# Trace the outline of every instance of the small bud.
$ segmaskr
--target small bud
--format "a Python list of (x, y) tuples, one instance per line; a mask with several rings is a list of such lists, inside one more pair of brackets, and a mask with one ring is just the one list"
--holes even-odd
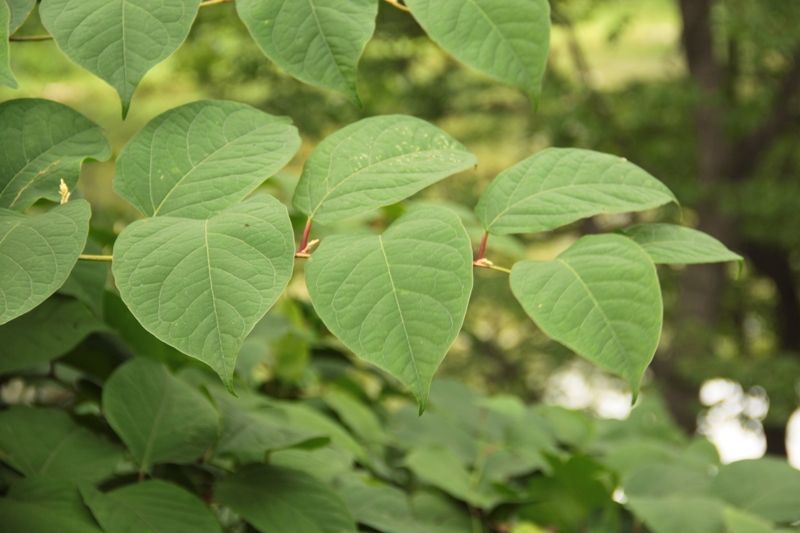
[(60, 183), (59, 192), (61, 199), (61, 204), (64, 204), (68, 202), (71, 195), (71, 193), (63, 179), (61, 179)]

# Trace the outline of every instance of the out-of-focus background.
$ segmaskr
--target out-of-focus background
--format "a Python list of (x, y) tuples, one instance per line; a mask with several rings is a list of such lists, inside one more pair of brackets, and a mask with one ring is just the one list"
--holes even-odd
[[(427, 38), (410, 15), (381, 1), (376, 34), (361, 60), (358, 82), (364, 106), (359, 110), (338, 94), (313, 88), (286, 75), (261, 54), (229, 3), (202, 9), (187, 42), (175, 55), (149, 73), (135, 95), (128, 120), (122, 121), (118, 96), (111, 88), (67, 60), (52, 41), (12, 43), (12, 67), (22, 87), (17, 91), (0, 88), (0, 100), (38, 96), (68, 104), (105, 127), (116, 153), (147, 121), (167, 109), (202, 98), (223, 98), (247, 103), (270, 113), (291, 116), (304, 138), (303, 147), (289, 166), (265, 187), (288, 203), (305, 159), (324, 136), (365, 116), (405, 113), (431, 121), (464, 143), (480, 160), (477, 169), (445, 180), (412, 199), (445, 203), (461, 213), (476, 242), (481, 232), (469, 211), (494, 175), (547, 146), (590, 148), (626, 157), (665, 182), (683, 203), (641, 214), (596, 217), (555, 232), (512, 238), (490, 238), (488, 255), (495, 263), (508, 266), (520, 259), (552, 258), (583, 234), (611, 230), (639, 221), (670, 221), (700, 228), (747, 258), (740, 274), (735, 264), (683, 268), (660, 267), (666, 312), (661, 344), (646, 378), (645, 390), (658, 391), (677, 422), (688, 431), (706, 433), (718, 447), (725, 462), (769, 453), (787, 455), (787, 426), (790, 460), (800, 467), (800, 294), (797, 286), (800, 273), (800, 2), (791, 0), (552, 0), (554, 28), (549, 68), (538, 110), (521, 91), (494, 81), (456, 62)], [(513, 298), (502, 273), (479, 269), (466, 325), (438, 374), (458, 378), (477, 388), (592, 411), (603, 417), (625, 418), (631, 407), (626, 386), (540, 334)], [(85, 165), (80, 189), (94, 205), (93, 236), (102, 241), (103, 232), (117, 232), (139, 215), (112, 192), (113, 161)], [(393, 206), (335, 228), (315, 228), (320, 237), (333, 230), (366, 230), (384, 227), (406, 207)], [(19, 34), (44, 34), (35, 12)], [(302, 278), (292, 283), (292, 296), (304, 300)]]

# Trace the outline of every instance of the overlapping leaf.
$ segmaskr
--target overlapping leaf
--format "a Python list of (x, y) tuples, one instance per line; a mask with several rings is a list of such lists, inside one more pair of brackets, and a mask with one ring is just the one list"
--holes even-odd
[(9, 29), (11, 21), (11, 14), (8, 6), (4, 0), (0, 4), (0, 85), (8, 86), (15, 89), (19, 87), (10, 67), (10, 57), (9, 42), (8, 38), (11, 33)]
[(231, 392), (236, 356), (246, 336), (282, 293), (291, 276), (294, 251), (292, 227), (285, 206), (270, 196), (258, 195), (205, 221), (170, 217), (156, 217), (135, 222), (125, 229), (115, 243), (113, 272), (123, 300), (144, 327), (162, 341), (212, 366)]
[(57, 206), (46, 213), (35, 217), (26, 217), (10, 210), (0, 208), (0, 325), (5, 323), (31, 310), (49, 297), (65, 282), (85, 245), (89, 227), (90, 207), (85, 200), (77, 200)]
[(430, 37), (456, 58), (478, 70), (500, 80), (522, 88), (538, 103), (549, 50), (550, 36), (550, 10), (548, 0), (507, 0), (500, 2), (493, 0), (408, 0), (406, 4), (414, 16)]
[(707, 234), (690, 228), (669, 224), (642, 224), (627, 229), (625, 233), (644, 249), (655, 263), (680, 264), (706, 263), (732, 261), (743, 261), (742, 257), (728, 250), (721, 242)]
[(733, 463), (721, 467), (719, 473), (712, 483), (711, 492), (731, 504), (749, 512), (780, 523), (790, 523), (800, 520), (800, 472), (789, 465), (786, 461), (775, 458), (763, 458), (755, 460), (746, 460)]
[(111, 475), (122, 456), (122, 450), (73, 422), (63, 410), (15, 406), (0, 414), (0, 454), (5, 462), (28, 477), (55, 478), (76, 481), (99, 481)]
[(89, 486), (81, 486), (80, 490), (85, 502), (106, 533), (125, 533), (136, 531), (151, 533), (221, 533), (222, 528), (206, 506), (197, 497), (174, 485), (158, 480), (151, 480), (145, 482), (126, 486), (104, 494)]
[(0, 345), (0, 374), (20, 369), (32, 367), (59, 357), (69, 352), (83, 339), (92, 332), (106, 330), (105, 325), (80, 302), (72, 298), (57, 295), (51, 297), (29, 312), (7, 323), (0, 326), (0, 338), (4, 340)]
[(289, 161), (300, 146), (300, 137), (288, 118), (269, 115), (244, 104), (221, 101), (200, 101), (173, 109), (153, 119), (128, 142), (117, 160), (114, 190), (146, 216), (165, 215), (204, 219), (236, 204)]
[(218, 485), (215, 496), (220, 502), (233, 510), (262, 533), (285, 533), (289, 531), (296, 533), (355, 533), (356, 527), (350, 512), (341, 497), (326, 485), (307, 473), (275, 466), (254, 464), (243, 468), (228, 477)]
[(195, 18), (201, 0), (162, 0), (155, 2), (148, 0), (49, 0), (41, 4), (40, 15), (43, 24), (54, 38), (60, 49), (73, 61), (101, 78), (117, 90), (122, 100), (123, 118), (127, 113), (132, 97), (140, 81), (150, 69), (170, 56), (185, 40)]
[(401, 217), (381, 236), (354, 237), (339, 236), (326, 239), (306, 265), (307, 285), (316, 311), (330, 330), (360, 357), (388, 371), (412, 390), (424, 411), (432, 377), (461, 328), (472, 288), (472, 259), (469, 239), (458, 217), (448, 210), (421, 206)]
[(6, 0), (7, 3), (10, 10), (10, 33), (12, 34), (21, 27), (36, 4), (36, 0)]
[(675, 495), (667, 497), (637, 497), (629, 499), (628, 506), (637, 517), (654, 533), (722, 533), (726, 531), (723, 516), (724, 505), (719, 499), (695, 495)]
[(149, 471), (153, 464), (161, 462), (190, 463), (201, 457), (215, 441), (219, 428), (219, 414), (204, 396), (187, 384), (171, 375), (163, 365), (143, 359), (134, 359), (116, 370), (108, 380), (103, 390), (103, 409), (108, 422), (131, 451), (143, 472)]
[(677, 200), (666, 186), (639, 167), (622, 158), (587, 150), (550, 148), (521, 162), (498, 175), (482, 195), (476, 207), (476, 214), (485, 230), (494, 235), (535, 232), (554, 229), (577, 220), (603, 213), (616, 213), (649, 209)]
[(40, 533), (54, 531), (61, 533), (103, 533), (82, 500), (77, 488), (73, 483), (63, 480), (38, 478), (18, 480), (12, 483), (5, 498), (0, 498), (0, 517), (2, 517), (2, 528), (6, 531), (17, 533)]
[(275, 63), (297, 79), (318, 86), (335, 90), (345, 94), (357, 105), (361, 105), (356, 88), (356, 72), (358, 61), (367, 42), (373, 34), (378, 7), (378, 0), (351, 0), (344, 2), (333, 0), (275, 0), (267, 2), (259, 0), (237, 0), (236, 5), (240, 17), (263, 52)]
[(320, 143), (307, 161), (294, 195), (293, 204), (296, 209), (317, 221), (326, 224), (397, 202), (446, 177), (474, 166), (476, 159), (465, 147), (441, 130), (422, 120), (410, 116), (395, 115), (368, 118), (346, 127), (328, 137)]
[(527, 313), (546, 334), (586, 358), (626, 379), (636, 395), (644, 371), (652, 359), (660, 337), (662, 318), (662, 304), (660, 288), (654, 265), (640, 247), (625, 237), (614, 235), (586, 236), (552, 261), (527, 261), (514, 264), (510, 279), (512, 291)]
[(40, 99), (19, 99), (0, 104), (0, 144), (3, 148), (3, 156), (0, 160), (0, 207), (22, 212), (42, 197), (58, 202), (60, 179), (72, 190), (77, 182), (82, 161), (88, 158), (104, 160), (111, 156), (111, 149), (99, 126), (65, 105)]

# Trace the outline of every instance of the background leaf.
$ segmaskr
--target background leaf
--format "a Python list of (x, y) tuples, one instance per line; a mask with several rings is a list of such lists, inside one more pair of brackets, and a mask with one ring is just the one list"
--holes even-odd
[(721, 242), (707, 234), (690, 228), (669, 224), (641, 224), (625, 230), (624, 234), (631, 238), (644, 249), (654, 263), (679, 264), (707, 263), (731, 261), (743, 261), (742, 257), (728, 250)]
[(145, 482), (126, 486), (104, 494), (89, 486), (82, 486), (80, 490), (84, 500), (106, 533), (127, 533), (133, 531), (148, 533), (221, 533), (222, 528), (206, 506), (197, 497), (174, 485), (158, 480), (151, 480)]
[(358, 61), (368, 40), (373, 36), (378, 8), (378, 0), (351, 0), (344, 2), (333, 0), (275, 0), (268, 2), (257, 0), (237, 0), (236, 5), (240, 17), (263, 52), (275, 63), (294, 77), (304, 82), (344, 93), (357, 105), (361, 105), (356, 89), (356, 72)]
[(12, 88), (16, 90), (19, 86), (10, 68), (10, 57), (9, 42), (8, 38), (11, 33), (9, 29), (11, 21), (11, 14), (8, 6), (5, 1), (0, 1), (0, 85), (4, 85)]
[(10, 10), (10, 34), (13, 34), (25, 21), (36, 4), (36, 0), (6, 0), (7, 3)]
[(244, 339), (282, 293), (291, 275), (294, 257), (293, 231), (285, 206), (269, 195), (258, 195), (205, 221), (165, 217), (158, 217), (138, 221), (126, 227), (116, 242), (114, 249), (113, 272), (123, 300), (146, 329), (166, 343), (206, 363), (216, 371), (231, 392), (236, 356)]
[(557, 228), (580, 219), (603, 213), (615, 213), (646, 210), (677, 200), (667, 187), (639, 167), (622, 158), (589, 150), (549, 148), (515, 165), (497, 176), (482, 195), (474, 210), (485, 230), (494, 235), (539, 232)]
[[(103, 310), (105, 294), (105, 286), (109, 276), (110, 263), (102, 261), (87, 261), (79, 260), (73, 268), (68, 278), (58, 290), (58, 294), (72, 296), (83, 304), (99, 317), (103, 317)], [(101, 255), (103, 250), (89, 239), (83, 253), (97, 255)]]
[(530, 94), (534, 102), (538, 103), (549, 50), (550, 38), (550, 7), (547, 0), (507, 0), (500, 2), (493, 0), (408, 0), (406, 4), (414, 16), (430, 37), (451, 54), (468, 65), (495, 78), (521, 88)]
[(84, 200), (77, 200), (57, 206), (44, 214), (33, 217), (27, 217), (5, 209), (0, 209), (0, 325), (5, 323), (31, 310), (50, 296), (65, 282), (85, 245), (89, 227), (90, 205)]
[(60, 201), (59, 190), (60, 179), (72, 190), (78, 180), (81, 164), (84, 159), (91, 158), (104, 161), (111, 156), (111, 148), (99, 126), (65, 105), (40, 99), (19, 99), (0, 104), (0, 143), (4, 148), (4, 157), (0, 159), (0, 208), (8, 208), (22, 212), (42, 197), (56, 202)]
[(61, 533), (102, 533), (90, 512), (85, 506), (75, 485), (67, 481), (55, 479), (26, 479), (14, 481), (5, 498), (0, 498), (0, 516), (2, 516), (2, 525), (5, 530), (16, 533), (40, 533), (54, 531)]
[(221, 101), (200, 101), (169, 110), (152, 120), (127, 143), (117, 160), (114, 190), (146, 216), (166, 215), (204, 219), (236, 204), (289, 161), (300, 146), (299, 134), (288, 118), (269, 115), (247, 105)]
[(628, 505), (636, 516), (640, 518), (653, 533), (725, 533), (725, 526), (722, 515), (724, 506), (720, 500), (695, 495), (689, 496), (677, 496), (665, 497), (642, 497), (630, 498)]
[(640, 247), (626, 238), (618, 235), (585, 236), (552, 261), (525, 261), (514, 264), (510, 278), (512, 291), (527, 313), (548, 336), (570, 348), (580, 355), (626, 379), (636, 395), (644, 371), (652, 359), (659, 341), (662, 321), (662, 304), (660, 288), (654, 265)]
[(723, 513), (725, 524), (728, 529), (728, 533), (773, 533), (775, 530), (770, 522), (749, 513), (743, 512), (733, 508), (725, 508)]
[(31, 311), (7, 323), (0, 326), (0, 338), (4, 340), (0, 344), (0, 374), (31, 367), (57, 358), (69, 352), (90, 333), (107, 329), (105, 325), (80, 302), (75, 299), (59, 295), (53, 295)]
[(305, 266), (307, 284), (315, 309), (328, 328), (358, 356), (384, 369), (402, 381), (417, 396), (421, 412), (425, 408), (432, 377), (461, 328), (472, 288), (472, 259), (469, 239), (458, 217), (446, 209), (419, 207), (400, 217), (380, 236), (326, 238)]
[(446, 177), (474, 166), (477, 160), (465, 147), (441, 130), (422, 120), (400, 114), (365, 119), (339, 130), (322, 141), (307, 160), (293, 199), (293, 207), (316, 221), (326, 224), (397, 202)]
[(303, 472), (274, 466), (253, 464), (245, 467), (229, 476), (218, 485), (215, 495), (219, 502), (231, 508), (262, 533), (342, 533), (355, 532), (356, 528), (350, 512), (341, 497), (327, 486), (312, 476)]
[(132, 97), (140, 81), (150, 69), (170, 56), (185, 40), (195, 18), (201, 0), (162, 0), (155, 2), (148, 0), (48, 0), (42, 4), (39, 12), (42, 22), (54, 39), (59, 48), (73, 61), (104, 80), (117, 90), (122, 100), (123, 119), (127, 114)]
[(98, 437), (86, 429), (78, 425), (64, 412), (57, 409), (14, 406), (0, 414), (0, 454), (7, 463), (28, 477), (43, 477), (69, 480), (98, 481), (110, 476), (122, 457), (122, 450)]
[(149, 471), (153, 464), (163, 462), (190, 463), (201, 457), (211, 446), (216, 438), (219, 428), (219, 415), (208, 399), (189, 385), (171, 375), (163, 365), (143, 359), (134, 359), (117, 369), (107, 381), (103, 390), (103, 411), (109, 423), (130, 450), (140, 466), (141, 472)]

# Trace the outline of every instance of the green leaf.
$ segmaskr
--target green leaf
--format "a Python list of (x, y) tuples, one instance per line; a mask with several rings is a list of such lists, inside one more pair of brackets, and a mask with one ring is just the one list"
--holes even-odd
[(269, 115), (244, 104), (221, 101), (200, 101), (169, 110), (152, 120), (127, 143), (117, 160), (114, 190), (146, 216), (167, 215), (198, 219), (205, 219), (236, 204), (288, 162), (299, 148), (300, 138), (290, 119)]
[(106, 533), (126, 533), (134, 531), (145, 533), (221, 533), (222, 528), (206, 506), (197, 497), (174, 485), (158, 480), (151, 480), (145, 482), (126, 486), (104, 494), (89, 486), (81, 486), (80, 491), (86, 504)]
[[(97, 317), (102, 317), (105, 293), (105, 286), (109, 275), (110, 263), (103, 261), (78, 261), (65, 282), (58, 290), (59, 294), (71, 296), (78, 300), (91, 310)], [(102, 254), (102, 249), (89, 239), (83, 253), (97, 255)]]
[(331, 388), (321, 397), (326, 403), (352, 431), (356, 435), (367, 443), (381, 444), (387, 442), (388, 436), (383, 430), (379, 419), (372, 410), (354, 397), (340, 388)]
[(720, 497), (730, 504), (743, 510), (763, 517), (778, 523), (790, 523), (800, 520), (800, 471), (793, 468), (784, 460), (768, 457), (755, 460), (745, 460), (722, 466), (711, 487), (711, 492)]
[(773, 533), (775, 530), (772, 523), (757, 516), (728, 507), (726, 507), (723, 512), (725, 522), (727, 529), (727, 533)]
[(306, 281), (314, 307), (326, 326), (358, 356), (384, 369), (409, 387), (418, 400), (421, 412), (425, 409), (432, 377), (457, 335), (463, 322), (472, 288), (473, 279), (470, 241), (458, 217), (446, 209), (419, 207), (402, 216), (381, 236), (338, 236), (327, 238), (306, 264)]
[(456, 58), (470, 66), (497, 79), (519, 87), (528, 92), (537, 104), (540, 96), (542, 80), (545, 72), (550, 42), (550, 10), (548, 0), (505, 0), (501, 2), (494, 0), (408, 0), (406, 4), (416, 19), (431, 38)]
[(40, 198), (59, 201), (59, 186), (62, 179), (71, 190), (77, 182), (82, 161), (88, 158), (103, 160), (110, 158), (111, 148), (100, 127), (72, 109), (59, 103), (38, 99), (19, 99), (0, 104), (0, 144), (4, 149), (4, 157), (0, 159), (0, 208), (8, 208), (20, 212), (24, 211)]
[(9, 33), (13, 34), (16, 30), (20, 28), (25, 21), (36, 4), (36, 0), (5, 0), (10, 10), (10, 28)]
[(320, 448), (313, 450), (291, 449), (278, 450), (270, 455), (270, 464), (303, 471), (328, 484), (341, 475), (352, 470), (353, 466), (353, 456), (349, 453), (329, 446), (324, 448)]
[(4, 85), (12, 88), (16, 90), (19, 86), (10, 68), (10, 56), (9, 43), (11, 16), (9, 7), (4, 0), (0, 2), (0, 85)]
[(395, 203), (448, 176), (473, 167), (477, 159), (460, 143), (438, 128), (420, 119), (401, 115), (392, 115), (365, 119), (339, 130), (322, 141), (307, 160), (293, 199), (293, 204), (296, 209), (322, 224), (326, 224)]
[(70, 480), (97, 481), (104, 479), (112, 474), (117, 464), (123, 457), (119, 448), (101, 439), (86, 429), (77, 425), (63, 410), (15, 406), (0, 414), (0, 454), (5, 462), (28, 477), (44, 477)]
[(338, 91), (344, 94), (360, 107), (361, 103), (356, 90), (356, 71), (358, 62), (367, 42), (373, 35), (378, 8), (378, 0), (350, 0), (343, 2), (336, 0), (274, 0), (266, 2), (259, 0), (236, 0), (238, 14), (263, 52), (275, 63), (294, 77), (306, 83)]
[(206, 363), (216, 371), (231, 392), (236, 356), (244, 339), (282, 293), (291, 276), (294, 258), (293, 230), (285, 206), (270, 196), (258, 195), (205, 221), (168, 217), (157, 217), (138, 221), (126, 227), (116, 242), (114, 249), (113, 271), (122, 299), (145, 328), (162, 341)]
[(139, 83), (148, 71), (171, 55), (185, 40), (195, 18), (201, 0), (161, 0), (157, 3), (150, 0), (48, 0), (41, 5), (39, 13), (42, 23), (54, 38), (57, 45), (71, 60), (107, 82), (118, 92), (122, 100), (123, 119), (127, 114), (132, 97)]
[(262, 533), (341, 533), (356, 532), (355, 523), (346, 505), (339, 495), (323, 483), (307, 473), (275, 466), (254, 464), (244, 467), (234, 474), (227, 476), (218, 486), (215, 494), (218, 501), (229, 507)]
[(498, 175), (482, 195), (476, 207), (476, 214), (485, 230), (494, 235), (536, 232), (550, 230), (581, 219), (599, 214), (646, 210), (671, 202), (678, 203), (673, 194), (660, 182), (642, 169), (623, 158), (586, 150), (550, 148), (530, 157)]
[(720, 500), (693, 495), (691, 496), (653, 497), (642, 497), (630, 498), (628, 505), (636, 516), (654, 533), (726, 533), (725, 525), (722, 516), (724, 505)]
[(528, 261), (515, 263), (510, 278), (512, 291), (527, 313), (545, 334), (573, 350), (578, 354), (626, 379), (636, 396), (644, 371), (652, 359), (659, 341), (662, 321), (662, 304), (660, 288), (654, 265), (644, 251), (629, 239), (616, 235), (585, 236), (552, 261)]
[(689, 264), (734, 261), (744, 261), (741, 256), (730, 251), (721, 242), (707, 234), (690, 228), (668, 224), (641, 224), (628, 229), (623, 233), (631, 238), (645, 250), (654, 263), (677, 264)]
[(0, 326), (0, 338), (4, 340), (0, 344), (0, 374), (31, 367), (57, 358), (69, 352), (88, 335), (93, 332), (106, 330), (105, 325), (99, 320), (80, 302), (72, 298), (54, 295), (29, 312), (7, 323)]
[(12, 484), (5, 498), (0, 498), (0, 512), (3, 530), (15, 533), (43, 533), (47, 532), (70, 533), (103, 533), (83, 503), (77, 488), (71, 483), (63, 480), (39, 478), (18, 480)]
[(190, 463), (200, 458), (215, 441), (219, 428), (219, 415), (206, 397), (186, 383), (171, 375), (163, 365), (143, 359), (133, 359), (116, 370), (107, 381), (103, 389), (102, 403), (104, 413), (109, 423), (130, 450), (138, 463), (142, 472), (149, 471), (154, 464), (163, 462), (180, 463)]
[(712, 480), (706, 469), (692, 468), (685, 465), (650, 463), (639, 468), (628, 477), (624, 484), (625, 494), (631, 497), (664, 497), (674, 495), (706, 494)]
[(46, 213), (35, 217), (26, 217), (10, 210), (0, 208), (0, 325), (5, 323), (31, 310), (49, 297), (65, 282), (84, 247), (88, 233), (91, 211), (88, 202), (80, 199), (57, 206)]

